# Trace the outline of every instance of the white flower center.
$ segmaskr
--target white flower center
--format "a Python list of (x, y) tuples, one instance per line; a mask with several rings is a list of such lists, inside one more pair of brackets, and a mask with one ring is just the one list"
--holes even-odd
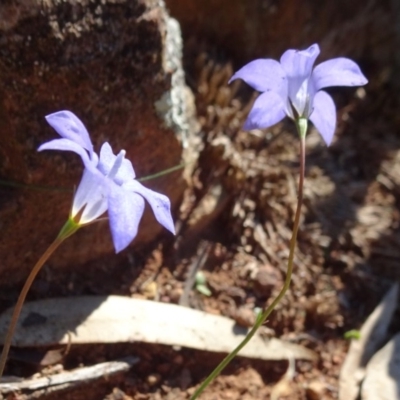
[(306, 111), (308, 110), (309, 106), (308, 107), (309, 99), (309, 89), (308, 85), (309, 83), (309, 79), (305, 79), (302, 83), (295, 95), (294, 99), (292, 99), (293, 106), (296, 110), (300, 118), (301, 117), (308, 117), (308, 115), (306, 115)]

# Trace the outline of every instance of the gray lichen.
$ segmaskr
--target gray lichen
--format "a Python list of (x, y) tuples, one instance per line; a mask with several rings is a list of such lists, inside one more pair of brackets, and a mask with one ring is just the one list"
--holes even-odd
[(163, 119), (166, 126), (174, 130), (180, 138), (183, 148), (187, 148), (190, 137), (194, 133), (195, 127), (194, 99), (190, 89), (186, 86), (184, 71), (182, 65), (182, 38), (179, 23), (174, 19), (167, 16), (165, 21), (167, 30), (166, 35), (163, 58), (164, 68), (166, 72), (171, 74), (171, 87), (169, 91), (164, 92), (161, 98), (154, 103), (159, 116)]

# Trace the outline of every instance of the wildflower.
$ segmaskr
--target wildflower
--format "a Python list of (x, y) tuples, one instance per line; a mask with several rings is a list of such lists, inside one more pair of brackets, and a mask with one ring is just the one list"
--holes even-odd
[(232, 76), (230, 82), (236, 79), (242, 79), (256, 90), (262, 92), (255, 102), (244, 125), (244, 129), (249, 130), (257, 128), (267, 128), (282, 120), (286, 115), (295, 120), (302, 118), (311, 120), (324, 139), (328, 146), (331, 142), (334, 134), (336, 123), (336, 109), (331, 96), (320, 89), (335, 86), (357, 86), (364, 85), (368, 82), (355, 62), (346, 58), (335, 58), (321, 63), (313, 69), (314, 62), (320, 53), (319, 45), (315, 44), (303, 51), (293, 50), (288, 50), (282, 55), (280, 62), (270, 59), (256, 59), (243, 67)]
[(174, 226), (170, 211), (170, 202), (167, 197), (145, 187), (135, 179), (135, 173), (131, 162), (125, 158), (125, 151), (121, 150), (118, 155), (114, 154), (110, 145), (107, 141), (102, 145), (99, 156), (95, 153), (88, 133), (82, 122), (71, 111), (60, 111), (46, 116), (46, 120), (57, 132), (62, 138), (49, 141), (41, 145), (37, 151), (54, 150), (73, 151), (81, 157), (85, 167), (82, 178), (75, 194), (71, 211), (70, 218), (74, 223), (80, 226), (90, 223), (108, 211), (109, 223), (114, 246), (117, 253), (126, 248), (137, 234), (139, 222), (143, 214), (146, 200), (150, 205), (157, 221), (167, 229), (174, 234)]

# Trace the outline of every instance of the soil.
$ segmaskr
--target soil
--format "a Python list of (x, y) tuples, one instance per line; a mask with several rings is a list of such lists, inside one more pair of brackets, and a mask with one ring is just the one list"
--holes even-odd
[[(57, 295), (98, 294), (118, 294), (180, 304), (233, 318), (240, 324), (250, 325), (254, 320), (254, 309), (270, 303), (283, 285), (297, 193), (299, 142), (292, 122), (287, 120), (266, 131), (243, 132), (241, 128), (255, 95), (250, 89), (240, 82), (228, 86), (227, 82), (234, 69), (229, 60), (219, 58), (206, 51), (194, 58), (188, 46), (187, 54), (188, 81), (195, 93), (202, 134), (203, 147), (179, 209), (175, 213), (178, 230), (175, 239), (165, 235), (152, 247), (129, 250), (119, 269), (107, 270), (107, 259), (86, 266), (79, 276), (65, 276), (47, 268), (35, 283), (30, 299)], [(358, 329), (399, 273), (397, 268), (400, 255), (399, 205), (400, 195), (400, 137), (396, 131), (400, 122), (396, 106), (397, 99), (377, 77), (366, 88), (330, 90), (338, 108), (338, 126), (333, 144), (328, 149), (312, 127), (307, 138), (307, 163), (305, 197), (291, 289), (266, 322), (267, 334), (314, 349), (319, 355), (318, 362), (295, 361), (293, 379), (282, 380), (290, 366), (287, 361), (269, 362), (238, 358), (212, 383), (201, 398), (206, 400), (317, 399), (337, 399), (339, 371), (349, 344), (343, 335), (349, 330)], [(57, 368), (69, 369), (129, 355), (137, 355), (141, 361), (128, 373), (58, 393), (15, 394), (6, 398), (87, 399), (130, 400), (186, 399), (225, 355), (157, 345), (141, 344), (73, 346)], [(42, 368), (41, 374), (54, 374), (55, 368), (26, 362), (30, 349), (14, 353), (6, 371), (8, 375), (26, 376)], [(207, 296), (192, 287), (192, 278), (201, 270), (212, 295)], [(11, 304), (15, 296), (15, 290), (1, 294), (7, 304)], [(393, 332), (400, 328), (395, 323), (391, 328)]]

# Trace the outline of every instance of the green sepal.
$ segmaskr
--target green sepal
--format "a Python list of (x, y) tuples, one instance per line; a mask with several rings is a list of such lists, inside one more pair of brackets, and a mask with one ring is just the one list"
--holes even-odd
[(297, 119), (296, 118), (295, 124), (296, 122), (296, 125), (300, 138), (305, 138), (306, 136), (307, 131), (308, 127), (308, 121), (306, 118), (301, 117)]
[(76, 232), (76, 231), (82, 226), (77, 223), (71, 218), (70, 217), (61, 229), (57, 237), (58, 239), (62, 239), (63, 240), (67, 238)]
[(256, 324), (261, 324), (263, 323), (262, 319), (263, 321), (263, 309), (258, 307), (257, 306), (254, 310), (254, 311), (256, 315)]

